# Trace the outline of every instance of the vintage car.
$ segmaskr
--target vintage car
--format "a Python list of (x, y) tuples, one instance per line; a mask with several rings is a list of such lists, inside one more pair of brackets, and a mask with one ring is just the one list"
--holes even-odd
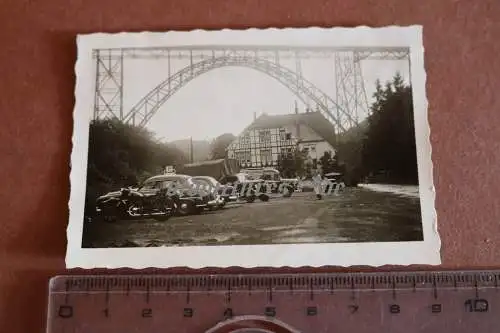
[(294, 191), (296, 191), (298, 187), (298, 179), (295, 178), (289, 179), (282, 178), (279, 171), (274, 168), (267, 167), (263, 168), (256, 168), (249, 170), (257, 180), (262, 180), (260, 185), (261, 191), (268, 193), (280, 194), (286, 197), (290, 197)]
[(258, 179), (254, 179), (250, 174), (240, 172), (234, 175), (228, 176), (223, 177), (220, 182), (223, 185), (222, 190), (219, 190), (222, 194), (230, 197), (231, 201), (236, 200), (246, 201), (246, 202), (250, 203), (254, 202), (257, 197), (262, 201), (269, 201), (269, 196), (265, 192), (261, 191), (260, 186), (262, 184), (262, 180)]
[(156, 191), (138, 191), (138, 189), (126, 188), (120, 189), (122, 190), (110, 192), (97, 198), (96, 203), (96, 216), (108, 222), (112, 222), (129, 218), (153, 218), (160, 221), (168, 220), (175, 212), (176, 208), (173, 198), (167, 195), (165, 190), (160, 189)]
[[(97, 199), (96, 206), (97, 213), (108, 220), (118, 218), (152, 217), (157, 219), (170, 217), (172, 215), (185, 215), (201, 213), (205, 208), (209, 206), (210, 196), (208, 195), (203, 196), (196, 192), (196, 187), (190, 176), (172, 174), (174, 175), (160, 175), (149, 178), (136, 188), (131, 188), (123, 189), (105, 194)], [(157, 208), (165, 206), (169, 208)]]
[(337, 193), (345, 188), (345, 185), (343, 181), (343, 174), (338, 172), (331, 172), (325, 174), (323, 184), (322, 183), (324, 193), (327, 194)]
[(215, 178), (208, 176), (193, 176), (191, 179), (196, 186), (197, 191), (198, 191), (203, 195), (208, 195), (209, 197), (208, 208), (211, 210), (215, 210), (224, 207), (227, 201), (231, 200), (225, 196), (221, 194), (222, 186)]
[(167, 174), (153, 177), (145, 181), (159, 182), (163, 185), (160, 186), (167, 186), (169, 189), (168, 193), (178, 200), (177, 209), (177, 214), (182, 215), (197, 214), (202, 212), (205, 208), (216, 207), (219, 203), (211, 194), (203, 191), (199, 191), (199, 186), (193, 181), (192, 176), (181, 174)]
[(221, 197), (224, 198), (225, 202), (232, 202), (236, 201), (240, 199), (239, 194), (237, 190), (242, 187), (238, 186), (240, 181), (237, 175), (228, 175), (221, 178), (218, 182), (220, 185), (218, 192)]

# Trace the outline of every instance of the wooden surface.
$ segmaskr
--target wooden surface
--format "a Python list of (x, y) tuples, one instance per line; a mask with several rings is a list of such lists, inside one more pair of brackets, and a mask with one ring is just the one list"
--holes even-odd
[(0, 325), (3, 333), (44, 332), (47, 282), (50, 276), (64, 272), (65, 232), (68, 217), (69, 173), (74, 92), (75, 34), (80, 33), (204, 28), (208, 29), (262, 27), (355, 26), (360, 24), (373, 26), (422, 24), (424, 28), (425, 61), (427, 73), (427, 81), (439, 228), (443, 244), (442, 255), (445, 268), (494, 267), (500, 263), (500, 175), (500, 98), (495, 94), (500, 85), (500, 42), (500, 2), (493, 0), (470, 1), (394, 0), (368, 1), (317, 0), (301, 1), (218, 1), (120, 1), (3, 0), (0, 9), (0, 89), (2, 96), (0, 103), (1, 120), (0, 125), (0, 199), (3, 216), (0, 225)]

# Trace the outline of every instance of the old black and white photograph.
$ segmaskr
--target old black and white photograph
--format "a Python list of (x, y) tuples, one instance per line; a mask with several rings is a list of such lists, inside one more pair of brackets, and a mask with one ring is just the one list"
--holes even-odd
[(437, 230), (427, 107), (422, 29), (418, 26), (393, 28), (330, 28), (152, 32), (79, 35), (76, 79), (68, 249), (66, 260), (68, 267), (119, 267), (294, 266), (416, 264), (439, 264), (440, 239)]

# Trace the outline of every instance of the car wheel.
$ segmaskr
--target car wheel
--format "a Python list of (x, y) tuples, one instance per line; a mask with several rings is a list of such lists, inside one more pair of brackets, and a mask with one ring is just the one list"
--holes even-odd
[(270, 201), (269, 200), (269, 196), (265, 194), (261, 194), (260, 196), (259, 194), (259, 199), (264, 202)]
[(167, 221), (170, 217), (170, 215), (157, 215), (153, 216), (153, 219), (157, 221), (162, 222)]
[(195, 206), (193, 202), (187, 201), (180, 201), (177, 208), (177, 213), (182, 216), (193, 214), (196, 207)]

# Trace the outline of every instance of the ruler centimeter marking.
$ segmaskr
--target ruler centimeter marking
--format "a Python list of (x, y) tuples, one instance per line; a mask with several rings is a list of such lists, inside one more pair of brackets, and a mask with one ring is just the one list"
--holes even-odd
[[(500, 316), (492, 311), (499, 306), (498, 280), (500, 271), (473, 271), (425, 272), (372, 273), (349, 273), (237, 275), (162, 275), (140, 276), (133, 275), (101, 276), (59, 276), (50, 281), (48, 333), (87, 332), (90, 327), (95, 332), (123, 332), (124, 327), (135, 327), (145, 332), (156, 332), (162, 324), (176, 332), (198, 332), (229, 333), (228, 327), (243, 327), (285, 333), (306, 332), (308, 327), (314, 328), (314, 332), (354, 330), (361, 332), (382, 332), (389, 329), (403, 329), (407, 332), (461, 332), (474, 327), (486, 329), (500, 326)], [(157, 312), (163, 316), (153, 322), (139, 319), (157, 318)], [(458, 321), (463, 325), (454, 327), (448, 323)], [(196, 321), (182, 321), (196, 316)]]
[[(202, 277), (185, 275), (167, 276), (122, 276), (118, 277), (110, 276), (58, 276), (52, 282), (53, 287), (52, 292), (58, 292), (71, 293), (75, 291), (99, 291), (115, 289), (130, 291), (142, 288), (146, 290), (159, 288), (163, 289), (167, 286), (166, 291), (182, 290), (186, 292), (201, 289), (207, 292), (217, 291), (222, 288), (241, 287), (245, 286), (251, 290), (267, 289), (270, 293), (278, 288), (295, 290), (299, 285), (308, 289), (327, 289), (331, 290), (350, 289), (389, 289), (394, 290), (411, 285), (415, 289), (428, 284), (434, 288), (451, 287), (458, 289), (458, 283), (477, 289), (482, 285), (486, 284), (492, 287), (498, 287), (498, 280), (500, 273), (490, 274), (484, 274), (470, 273), (474, 276), (462, 274), (452, 274), (452, 279), (442, 276), (443, 272), (433, 276), (427, 272), (422, 275), (413, 273), (408, 276), (381, 276), (371, 273), (360, 273), (368, 276), (348, 276), (340, 278), (336, 277), (328, 280), (312, 275), (302, 276), (286, 275), (277, 280), (275, 277), (249, 276), (243, 279), (241, 275), (236, 276), (228, 275), (212, 276), (208, 283)], [(64, 290), (59, 284), (60, 280), (64, 280)]]

